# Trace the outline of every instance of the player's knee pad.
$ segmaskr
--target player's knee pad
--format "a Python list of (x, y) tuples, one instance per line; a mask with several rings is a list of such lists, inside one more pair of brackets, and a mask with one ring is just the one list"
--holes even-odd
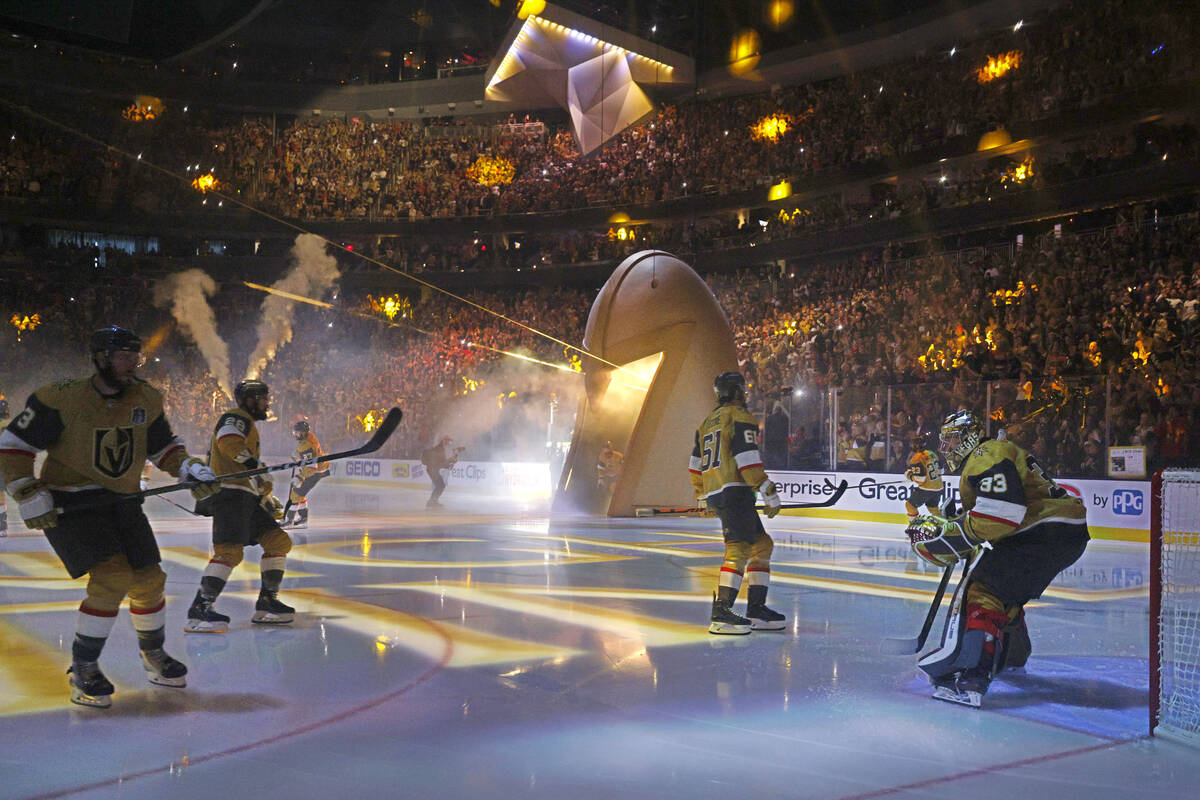
[(160, 602), (163, 598), (166, 579), (166, 574), (158, 563), (150, 566), (133, 570), (131, 583), (128, 592), (131, 601), (141, 606), (153, 606)]
[(279, 528), (275, 528), (262, 536), (259, 543), (262, 548), (263, 556), (276, 556), (274, 557), (286, 556), (292, 548), (292, 541), (288, 533)]
[(761, 532), (750, 546), (749, 551), (749, 559), (752, 561), (757, 561), (769, 563), (772, 555), (774, 546), (773, 541), (769, 535)]
[(238, 566), (243, 561), (243, 546), (239, 544), (227, 543), (214, 544), (214, 560), (218, 561), (232, 569)]
[(89, 571), (89, 578), (86, 590), (86, 603), (88, 607), (98, 611), (116, 611), (127, 594), (133, 579), (133, 572), (124, 554), (117, 554), (97, 563)]
[(725, 547), (725, 563), (730, 564), (735, 566), (739, 572), (743, 572), (750, 558), (751, 548), (751, 544), (746, 542), (726, 542)]

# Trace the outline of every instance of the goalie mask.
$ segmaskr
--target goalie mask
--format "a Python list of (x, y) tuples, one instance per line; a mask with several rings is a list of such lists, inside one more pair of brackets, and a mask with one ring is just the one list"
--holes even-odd
[(970, 411), (958, 411), (947, 416), (940, 430), (940, 450), (945, 460), (949, 471), (954, 472), (958, 470), (965, 459), (985, 439), (985, 429), (979, 417)]

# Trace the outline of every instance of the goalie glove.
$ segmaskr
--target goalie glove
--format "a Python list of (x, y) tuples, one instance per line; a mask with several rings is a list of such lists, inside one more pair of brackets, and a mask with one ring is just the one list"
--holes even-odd
[(759, 486), (759, 490), (762, 495), (765, 508), (764, 513), (769, 519), (774, 517), (780, 512), (781, 506), (781, 500), (777, 492), (774, 482), (768, 479)]
[(944, 568), (952, 566), (962, 559), (969, 559), (973, 557), (978, 547), (983, 543), (968, 534), (959, 522), (934, 515), (917, 516), (911, 520), (905, 530), (914, 553), (924, 560), (940, 568)]
[(18, 504), (20, 514), (26, 526), (31, 529), (45, 530), (56, 526), (59, 513), (55, 505), (52, 494), (43, 480), (32, 478), (15, 479), (8, 487), (11, 494)]
[(221, 487), (213, 470), (200, 459), (193, 457), (187, 457), (182, 463), (177, 477), (183, 482), (191, 482), (195, 484), (189, 488), (194, 500), (200, 501), (219, 492)]
[(282, 520), (284, 516), (283, 504), (279, 499), (272, 494), (268, 493), (262, 497), (260, 502), (262, 506), (272, 517), (276, 521)]

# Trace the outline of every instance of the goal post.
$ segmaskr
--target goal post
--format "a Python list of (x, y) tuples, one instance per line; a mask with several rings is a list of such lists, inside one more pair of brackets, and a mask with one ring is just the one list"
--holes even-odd
[(1164, 469), (1154, 473), (1151, 485), (1150, 584), (1150, 734), (1200, 746), (1200, 469)]

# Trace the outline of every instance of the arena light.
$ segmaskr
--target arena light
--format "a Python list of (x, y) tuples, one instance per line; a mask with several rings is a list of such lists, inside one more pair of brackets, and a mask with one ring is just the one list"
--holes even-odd
[(21, 341), (22, 334), (36, 329), (41, 323), (39, 314), (35, 313), (31, 315), (25, 315), (13, 314), (9, 322), (16, 328), (18, 342)]
[(791, 196), (792, 192), (790, 181), (782, 181), (770, 187), (768, 191), (768, 201), (775, 201), (785, 199)]
[(211, 172), (194, 178), (191, 182), (191, 186), (202, 194), (211, 191), (218, 191), (222, 186)]
[(1013, 50), (996, 56), (988, 55), (988, 59), (984, 66), (978, 69), (976, 74), (979, 84), (985, 84), (991, 82), (1018, 68), (1023, 56), (1022, 51)]
[(782, 112), (778, 112), (761, 118), (750, 128), (752, 138), (757, 141), (768, 141), (773, 143), (783, 137), (786, 132), (794, 126), (794, 118), (789, 114)]

